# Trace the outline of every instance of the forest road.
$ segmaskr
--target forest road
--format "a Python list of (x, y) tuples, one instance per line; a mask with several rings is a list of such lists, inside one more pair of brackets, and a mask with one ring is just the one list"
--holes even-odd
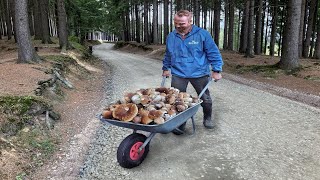
[[(183, 179), (187, 180), (204, 179), (208, 180), (223, 179), (250, 179), (254, 180), (287, 179), (319, 179), (320, 175), (320, 109), (316, 108), (284, 98), (224, 79), (212, 84), (209, 88), (214, 99), (213, 114), (218, 126), (213, 130), (206, 130), (202, 124), (202, 111), (201, 107), (195, 117), (196, 123), (196, 134), (192, 136), (185, 135), (177, 136), (171, 133), (167, 134), (157, 134), (151, 141), (148, 155), (141, 165), (132, 169), (126, 169), (119, 166), (116, 159), (117, 148), (123, 139), (132, 132), (132, 130), (102, 124), (98, 130), (89, 150), (82, 170), (80, 174), (80, 179), (92, 179), (151, 180), (179, 180)], [(161, 84), (162, 62), (138, 55), (112, 50), (112, 44), (103, 44), (94, 47), (94, 55), (107, 63), (111, 71), (111, 77), (107, 77), (106, 91), (107, 95), (106, 103), (110, 103), (115, 100), (120, 99), (125, 92), (131, 92), (139, 88), (156, 87)], [(187, 128), (191, 132), (191, 124), (188, 120)], [(195, 94), (193, 88), (189, 87), (188, 92)]]

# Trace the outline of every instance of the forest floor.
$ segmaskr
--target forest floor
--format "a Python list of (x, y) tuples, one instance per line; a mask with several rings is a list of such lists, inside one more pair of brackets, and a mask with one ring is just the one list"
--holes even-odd
[[(94, 113), (101, 109), (101, 100), (103, 97), (105, 83), (104, 78), (105, 74), (104, 70), (104, 66), (101, 62), (89, 63), (81, 61), (80, 65), (88, 71), (80, 71), (75, 68), (73, 73), (68, 74), (67, 78), (76, 88), (72, 90), (66, 89), (62, 89), (65, 97), (53, 102), (54, 110), (61, 115), (61, 119), (57, 122), (53, 131), (59, 138), (55, 152), (48, 157), (43, 158), (36, 166), (30, 157), (18, 146), (6, 146), (3, 148), (2, 144), (9, 143), (4, 139), (4, 135), (0, 131), (0, 166), (2, 167), (0, 171), (0, 179), (18, 179), (25, 176), (31, 170), (26, 170), (32, 166), (34, 172), (39, 167), (54, 161), (55, 157), (62, 157), (56, 154), (64, 154), (64, 146), (72, 137), (80, 132), (90, 120), (85, 118), (91, 115), (94, 119)], [(301, 68), (297, 71), (289, 72), (280, 70), (273, 65), (279, 61), (279, 57), (262, 56), (255, 56), (255, 58), (244, 58), (243, 55), (233, 52), (221, 51), (224, 61), (224, 72), (248, 79), (281, 87), (307, 94), (320, 96), (320, 61), (313, 59), (300, 59)], [(34, 95), (34, 91), (38, 86), (38, 81), (48, 79), (49, 75), (40, 70), (51, 65), (45, 62), (40, 64), (17, 64), (17, 48), (14, 41), (0, 40), (0, 96), (30, 96)], [(165, 48), (163, 45), (153, 45), (142, 48), (132, 45), (126, 45), (121, 48), (122, 51), (144, 55), (151, 58), (162, 60)], [(63, 56), (57, 47), (57, 44), (49, 45), (41, 45), (40, 42), (34, 42), (40, 47), (38, 54), (44, 57), (50, 55)], [(4, 116), (0, 111), (0, 126)], [(52, 159), (48, 161), (44, 159)]]
[[(64, 148), (76, 134), (79, 134), (87, 124), (95, 118), (95, 114), (101, 110), (101, 100), (104, 96), (104, 81), (105, 75), (103, 63), (93, 58), (89, 60), (83, 58), (81, 52), (74, 50), (69, 52), (68, 55), (60, 53), (58, 46), (57, 39), (52, 39), (56, 43), (43, 45), (40, 41), (33, 41), (34, 46), (40, 47), (37, 53), (45, 60), (41, 63), (37, 64), (17, 64), (18, 51), (14, 40), (9, 41), (2, 39), (0, 43), (0, 141), (0, 179), (4, 180), (11, 179), (24, 179), (31, 173), (47, 173), (45, 172), (37, 172), (40, 167), (53, 161), (63, 154)], [(68, 72), (64, 72), (65, 78), (75, 87), (71, 89), (61, 86), (58, 94), (47, 93), (40, 97), (53, 106), (53, 110), (60, 115), (60, 119), (55, 121), (53, 130), (43, 125), (39, 129), (37, 124), (42, 124), (44, 117), (41, 115), (33, 118), (31, 123), (27, 122), (22, 128), (16, 133), (8, 132), (6, 126), (11, 123), (18, 124), (9, 119), (16, 114), (4, 106), (11, 102), (3, 102), (2, 97), (8, 97), (13, 100), (13, 97), (19, 97), (21, 101), (30, 97), (35, 97), (35, 89), (39, 87), (38, 82), (49, 79), (52, 76), (46, 72), (59, 57), (63, 57), (69, 60), (75, 59), (66, 68)], [(10, 104), (12, 107), (21, 105), (18, 101), (16, 105)], [(41, 134), (48, 138), (40, 138)], [(63, 61), (60, 62), (64, 66)]]

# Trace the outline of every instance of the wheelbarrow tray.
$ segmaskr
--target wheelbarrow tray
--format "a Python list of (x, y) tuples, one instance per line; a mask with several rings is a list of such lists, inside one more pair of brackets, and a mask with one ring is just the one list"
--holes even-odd
[(117, 126), (131, 129), (136, 130), (140, 130), (153, 133), (160, 133), (164, 134), (169, 133), (181, 125), (193, 116), (195, 115), (199, 108), (202, 102), (201, 100), (200, 102), (195, 104), (194, 106), (190, 107), (184, 111), (179, 113), (163, 123), (164, 124), (158, 124), (148, 125), (135, 123), (131, 122), (127, 122), (111, 119), (106, 119), (101, 116), (103, 115), (100, 115), (100, 119), (103, 123), (110, 124)]

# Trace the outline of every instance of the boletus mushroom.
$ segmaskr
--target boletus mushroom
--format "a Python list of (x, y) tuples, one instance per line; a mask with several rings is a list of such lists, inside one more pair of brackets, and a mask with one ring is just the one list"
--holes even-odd
[(115, 108), (112, 114), (113, 117), (119, 120), (127, 122), (133, 120), (134, 117), (136, 117), (138, 113), (138, 109), (136, 105), (132, 103), (127, 103), (129, 104), (122, 104)]

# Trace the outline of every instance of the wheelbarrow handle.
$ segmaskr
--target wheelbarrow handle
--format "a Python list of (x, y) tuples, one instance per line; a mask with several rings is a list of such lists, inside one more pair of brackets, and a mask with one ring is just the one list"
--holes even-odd
[[(199, 100), (205, 92), (206, 91), (213, 80), (210, 76), (209, 81), (207, 84), (200, 93), (199, 96)], [(161, 87), (164, 87), (165, 81), (166, 83), (166, 78), (169, 78), (167, 76), (163, 76), (161, 84)]]
[(166, 78), (170, 78), (167, 76), (163, 76), (161, 84), (161, 87), (164, 87), (166, 80)]
[(213, 80), (210, 76), (209, 81), (207, 84), (200, 93), (199, 95), (199, 99), (201, 99), (202, 96), (208, 88), (211, 83)]

